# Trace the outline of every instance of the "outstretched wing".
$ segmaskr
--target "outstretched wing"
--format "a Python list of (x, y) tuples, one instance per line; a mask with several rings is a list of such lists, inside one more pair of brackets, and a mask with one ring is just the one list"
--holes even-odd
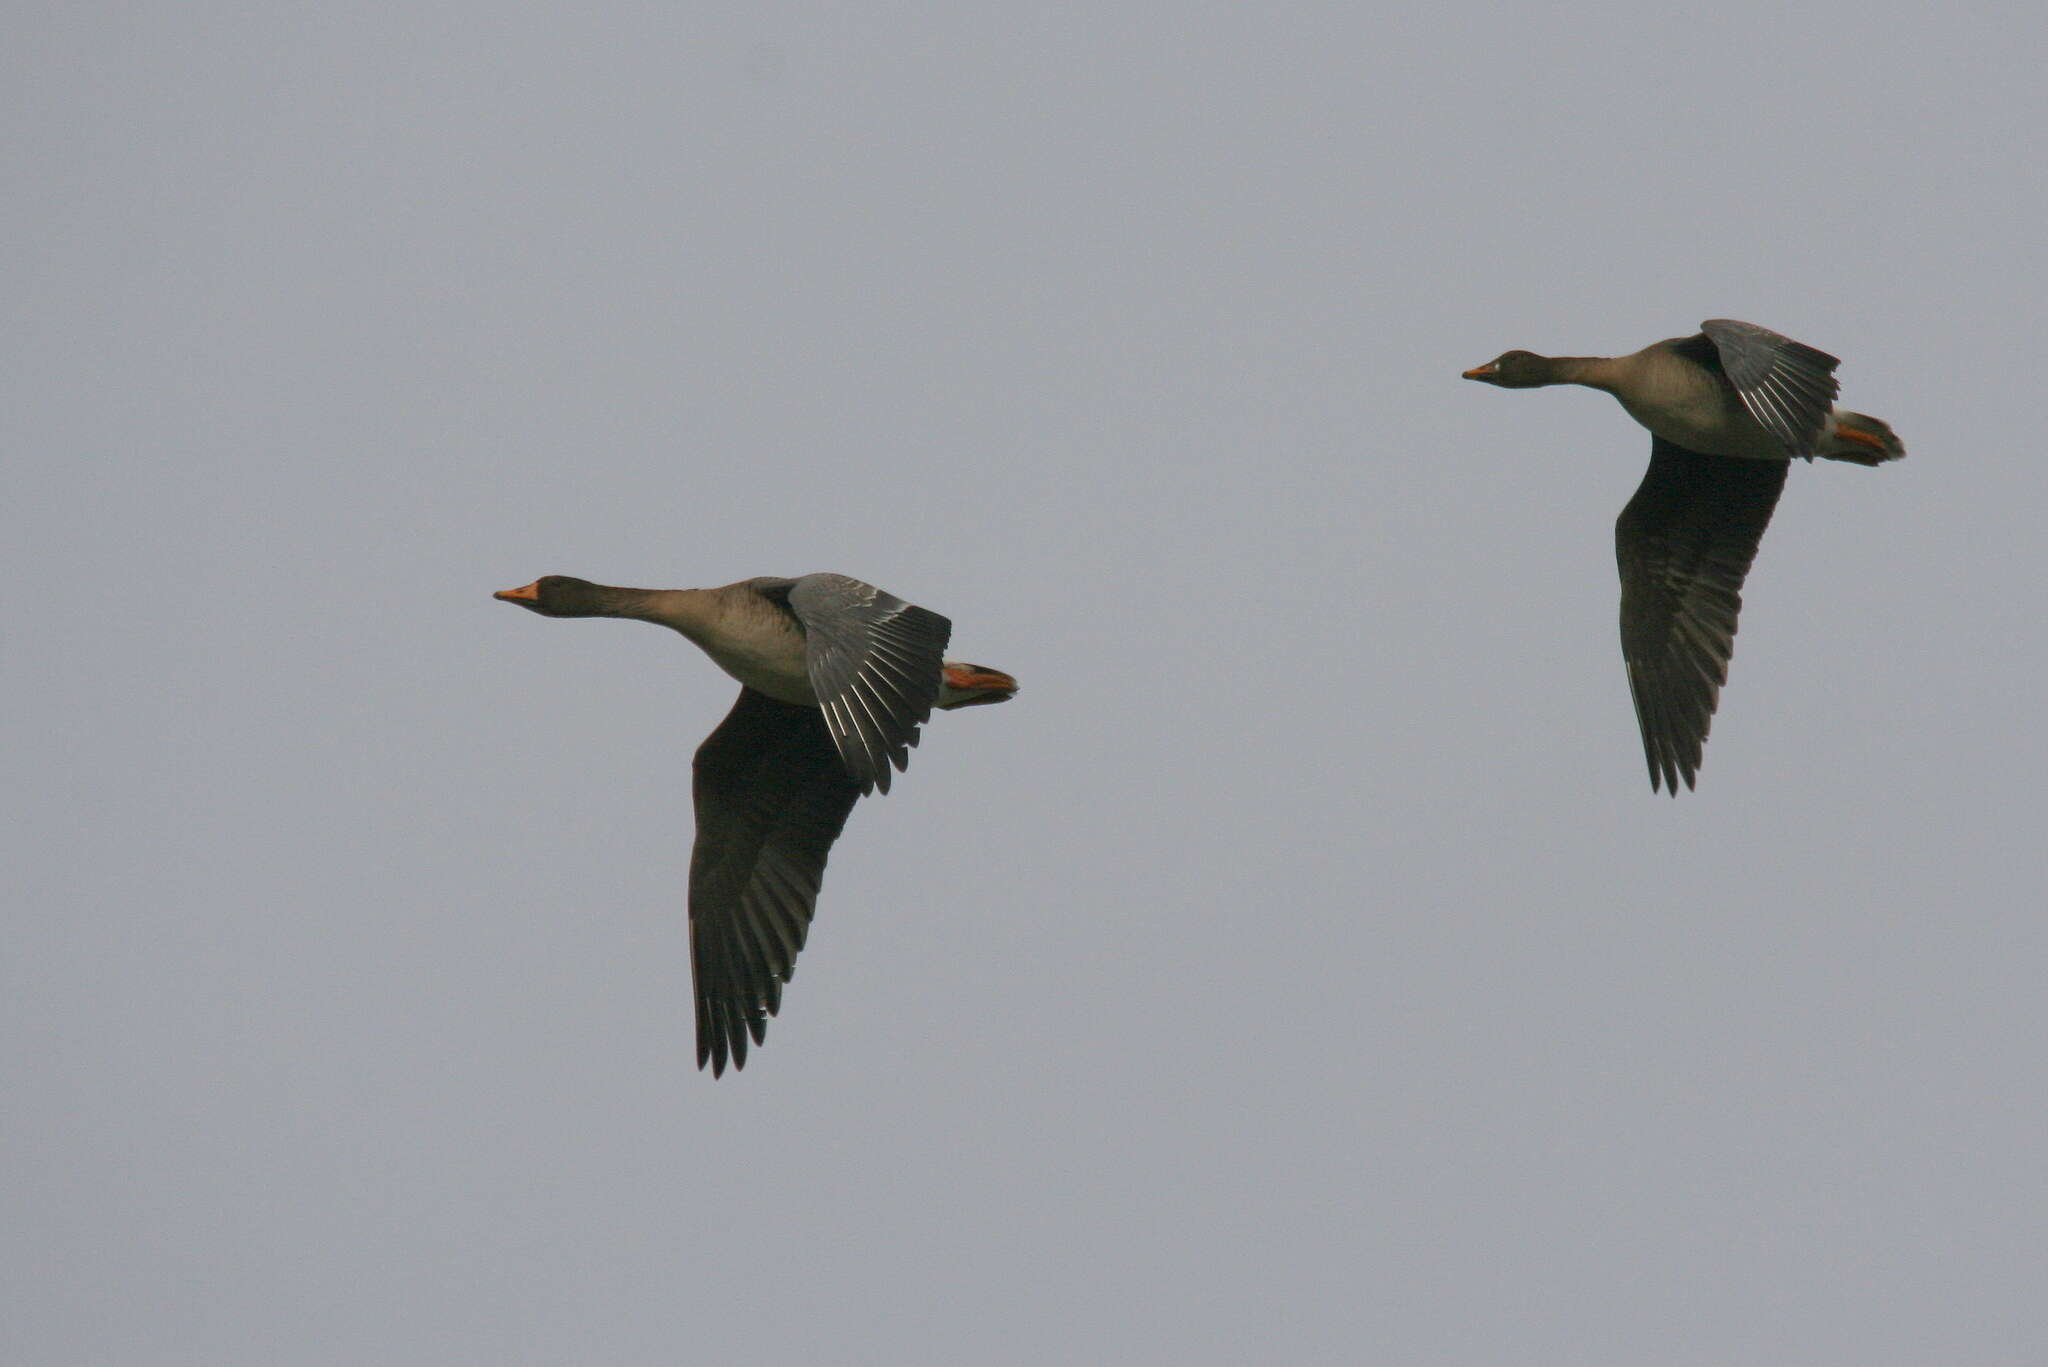
[(1832, 374), (1839, 359), (1759, 326), (1734, 320), (1716, 319), (1702, 322), (1702, 332), (1713, 345), (1727, 377), (1749, 414), (1784, 445), (1789, 456), (1811, 456), (1822, 435), (1840, 385)]
[(788, 603), (807, 633), (806, 660), (809, 676), (830, 734), (847, 769), (867, 792), (872, 786), (889, 791), (891, 766), (902, 770), (939, 693), (944, 649), (951, 633), (947, 618), (906, 602), (858, 580), (835, 574), (812, 574), (797, 579), (788, 592)]
[(736, 1069), (745, 1063), (749, 1039), (760, 1044), (804, 943), (829, 853), (863, 787), (845, 771), (818, 709), (780, 702), (744, 687), (733, 710), (697, 751), (694, 763), (696, 834), (690, 873), (689, 910), (699, 1065), (721, 1075), (729, 1058)]
[(1628, 675), (1654, 791), (1660, 784), (1675, 796), (1680, 778), (1691, 788), (1732, 653), (1743, 583), (1786, 480), (1789, 462), (1704, 455), (1655, 437), (1649, 470), (1616, 524), (1616, 546), (1621, 585), (1620, 632)]

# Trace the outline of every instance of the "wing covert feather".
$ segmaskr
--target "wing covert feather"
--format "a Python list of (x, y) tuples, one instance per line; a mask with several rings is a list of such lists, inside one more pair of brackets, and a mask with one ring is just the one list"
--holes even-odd
[(1726, 377), (1750, 415), (1785, 446), (1788, 456), (1812, 456), (1821, 438), (1840, 387), (1833, 374), (1838, 358), (1759, 326), (1727, 318), (1703, 321), (1702, 333), (1713, 345)]
[(944, 650), (950, 635), (950, 620), (847, 576), (814, 573), (796, 580), (788, 592), (788, 605), (806, 630), (806, 665), (828, 730), (848, 771), (868, 790), (889, 791), (891, 768), (902, 771), (939, 694)]

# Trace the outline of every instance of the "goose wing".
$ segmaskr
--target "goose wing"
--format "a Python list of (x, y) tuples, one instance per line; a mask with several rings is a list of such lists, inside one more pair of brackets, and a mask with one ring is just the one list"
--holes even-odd
[(863, 788), (844, 768), (819, 709), (780, 702), (744, 687), (734, 708), (696, 752), (693, 779), (696, 832), (690, 871), (689, 913), (699, 1066), (711, 1065), (715, 1076), (745, 1064), (749, 1040), (761, 1044), (807, 934), (829, 852)]
[(944, 650), (950, 635), (950, 620), (855, 579), (835, 574), (811, 574), (795, 580), (788, 592), (788, 605), (807, 631), (806, 665), (826, 726), (846, 768), (866, 792), (875, 787), (889, 791), (891, 767), (902, 770), (939, 693)]
[(1648, 472), (1616, 523), (1616, 549), (1621, 582), (1620, 635), (1654, 791), (1660, 784), (1675, 796), (1680, 779), (1693, 788), (1704, 744), (1732, 654), (1743, 583), (1782, 490), (1790, 462), (1733, 458), (1699, 453), (1655, 437)]
[(1833, 374), (1838, 358), (1756, 325), (1726, 318), (1702, 322), (1702, 333), (1714, 346), (1723, 370), (1749, 414), (1784, 445), (1789, 455), (1811, 457), (1824, 430), (1840, 386)]

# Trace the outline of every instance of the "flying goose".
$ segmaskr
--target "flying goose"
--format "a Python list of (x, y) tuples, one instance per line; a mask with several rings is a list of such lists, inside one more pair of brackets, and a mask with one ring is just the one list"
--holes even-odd
[(1514, 349), (1462, 376), (1512, 390), (1570, 383), (1609, 392), (1653, 437), (1649, 470), (1615, 526), (1622, 588), (1619, 630), (1652, 784), (1676, 795), (1680, 779), (1691, 789), (1733, 648), (1742, 585), (1782, 489), (1791, 457), (1821, 457), (1872, 466), (1904, 457), (1905, 449), (1887, 422), (1835, 407), (1837, 358), (1751, 323), (1722, 319), (1705, 321), (1699, 334), (1662, 341), (1620, 357), (1548, 357)]
[(952, 628), (948, 619), (844, 575), (814, 573), (796, 579), (757, 577), (714, 589), (652, 590), (612, 587), (555, 574), (493, 596), (549, 617), (622, 617), (650, 622), (679, 631), (743, 686), (735, 706), (695, 753), (693, 790), (697, 826), (689, 877), (689, 919), (699, 1068), (744, 1067), (749, 1041), (760, 1044), (805, 940), (829, 852), (857, 799), (876, 788), (888, 792), (892, 768), (902, 771), (931, 711), (1007, 701), (1018, 689), (1015, 679), (999, 671), (942, 658)]

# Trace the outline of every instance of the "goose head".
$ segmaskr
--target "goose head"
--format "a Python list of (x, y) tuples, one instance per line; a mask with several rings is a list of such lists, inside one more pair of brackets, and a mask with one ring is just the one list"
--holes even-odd
[(1488, 363), (1463, 372), (1461, 377), (1511, 389), (1539, 387), (1557, 382), (1551, 358), (1525, 350), (1510, 350)]
[(614, 599), (617, 590), (574, 577), (549, 574), (525, 586), (496, 592), (494, 598), (513, 603), (544, 616), (564, 618), (617, 615)]

